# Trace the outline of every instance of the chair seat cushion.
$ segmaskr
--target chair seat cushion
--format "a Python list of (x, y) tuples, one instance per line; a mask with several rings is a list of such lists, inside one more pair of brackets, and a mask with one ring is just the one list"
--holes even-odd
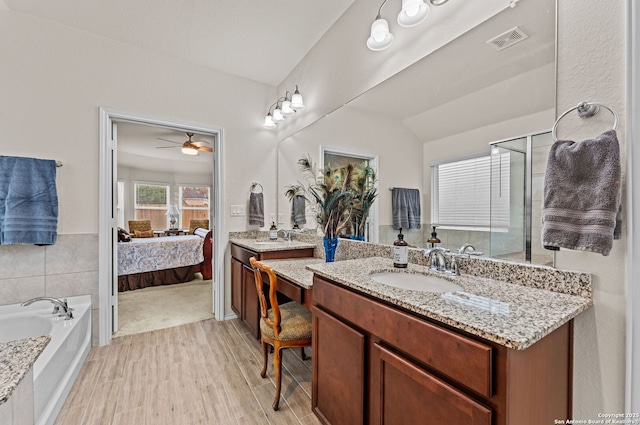
[[(278, 338), (275, 338), (273, 329), (262, 318), (260, 321), (260, 328), (262, 334), (274, 340), (285, 341), (303, 339), (311, 337), (312, 323), (312, 316), (311, 312), (298, 303), (292, 301), (279, 306), (281, 315), (281, 330)], [(273, 320), (273, 312), (271, 308), (268, 312), (269, 319)]]

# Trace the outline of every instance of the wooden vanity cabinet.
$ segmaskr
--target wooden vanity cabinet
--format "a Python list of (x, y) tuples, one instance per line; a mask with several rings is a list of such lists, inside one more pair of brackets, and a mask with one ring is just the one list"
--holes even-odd
[(312, 409), (323, 424), (372, 424), (399, 425), (425, 423), (432, 425), (539, 425), (571, 417), (571, 364), (572, 322), (566, 324), (526, 350), (513, 350), (416, 315), (317, 276), (314, 280), (312, 384)]
[[(231, 243), (231, 306), (233, 310), (256, 338), (260, 338), (259, 320), (260, 316), (258, 295), (255, 286), (254, 273), (250, 265), (249, 260), (252, 256), (259, 260), (282, 259), (292, 258), (313, 257), (313, 248), (296, 249), (261, 252), (256, 252)], [(291, 299), (303, 303), (303, 297), (301, 288), (286, 281), (279, 279), (278, 287), (284, 301)], [(266, 273), (263, 277), (263, 282), (269, 282)]]

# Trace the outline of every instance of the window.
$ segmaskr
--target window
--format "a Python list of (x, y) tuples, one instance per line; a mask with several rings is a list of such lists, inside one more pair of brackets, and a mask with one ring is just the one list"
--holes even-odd
[[(509, 227), (509, 171), (510, 167), (509, 152), (497, 155), (486, 156), (440, 164), (432, 166), (432, 178), (431, 209), (432, 225), (453, 229), (478, 230), (489, 231), (492, 226)], [(494, 191), (499, 190), (501, 196), (494, 196), (492, 201), (492, 172)]]
[(134, 198), (135, 220), (151, 220), (152, 229), (166, 229), (168, 226), (168, 218), (167, 214), (169, 205), (170, 193), (170, 188), (168, 184), (154, 183), (146, 183), (134, 182)]
[(179, 201), (181, 212), (181, 228), (189, 228), (190, 219), (209, 219), (210, 205), (210, 186), (179, 185)]

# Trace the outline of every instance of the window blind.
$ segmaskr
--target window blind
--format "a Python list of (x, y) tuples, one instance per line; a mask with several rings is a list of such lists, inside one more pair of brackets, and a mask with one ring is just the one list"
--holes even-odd
[[(509, 153), (490, 156), (485, 156), (445, 163), (432, 166), (431, 211), (432, 225), (459, 228), (483, 228), (490, 229), (493, 221), (493, 226), (502, 227), (508, 226), (509, 214)], [(500, 198), (491, 195), (497, 190), (501, 192)]]

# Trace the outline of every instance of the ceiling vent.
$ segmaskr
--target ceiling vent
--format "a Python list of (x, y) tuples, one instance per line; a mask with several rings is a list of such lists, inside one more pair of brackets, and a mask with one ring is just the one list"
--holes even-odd
[(530, 36), (521, 29), (517, 27), (511, 29), (487, 41), (488, 44), (492, 46), (497, 50), (502, 50), (526, 39)]

